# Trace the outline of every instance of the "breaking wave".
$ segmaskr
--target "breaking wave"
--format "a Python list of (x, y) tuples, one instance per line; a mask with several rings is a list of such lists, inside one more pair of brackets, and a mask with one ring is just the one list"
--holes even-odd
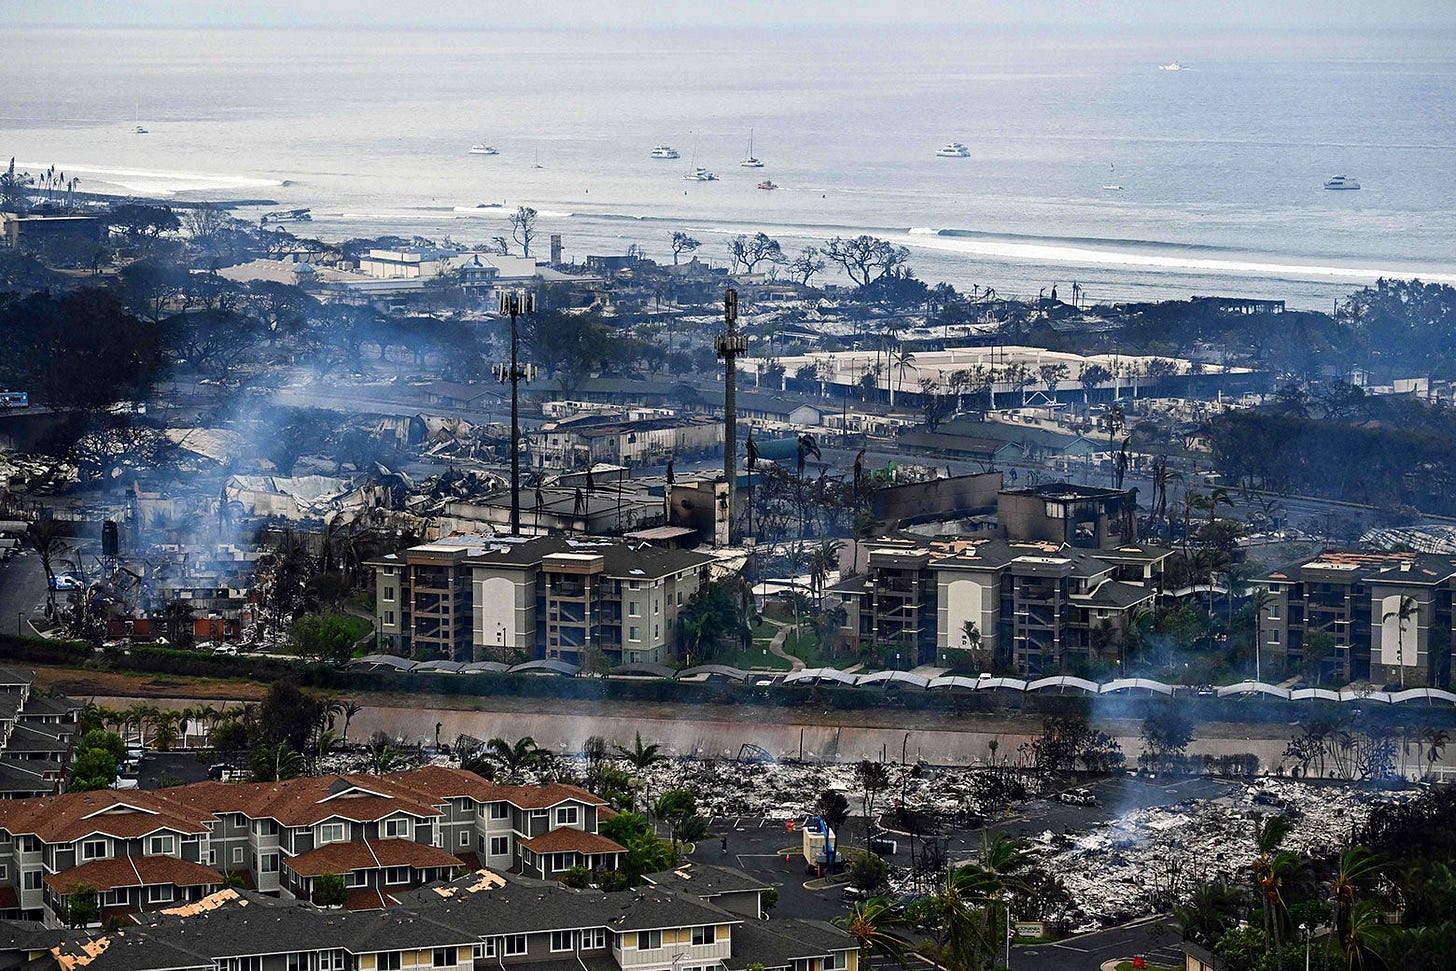
[(173, 196), (181, 192), (270, 188), (280, 188), (292, 184), (290, 180), (249, 176), (237, 174), (122, 168), (68, 162), (42, 163), (16, 163), (30, 171), (43, 170), (54, 164), (55, 169), (81, 178), (81, 188), (88, 191), (97, 191), (97, 186), (114, 186), (133, 193), (157, 196)]

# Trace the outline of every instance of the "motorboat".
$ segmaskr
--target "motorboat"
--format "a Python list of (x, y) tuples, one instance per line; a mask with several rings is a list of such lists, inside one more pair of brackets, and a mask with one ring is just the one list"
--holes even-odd
[(704, 182), (717, 180), (717, 176), (706, 168), (701, 166), (695, 166), (692, 170), (683, 176), (684, 180)]
[(966, 146), (959, 142), (952, 142), (941, 148), (936, 154), (939, 157), (945, 157), (964, 158), (970, 156), (970, 152)]
[(654, 147), (650, 153), (650, 157), (654, 159), (672, 160), (680, 158), (679, 153), (670, 146), (661, 144)]
[(498, 155), (499, 153), (495, 147), (483, 144), (473, 144), (469, 150), (469, 154), (476, 155)]
[(1362, 187), (1358, 181), (1350, 177), (1343, 175), (1335, 175), (1326, 180), (1323, 187), (1327, 190), (1358, 190)]
[(1119, 184), (1104, 184), (1101, 188), (1105, 191), (1123, 191), (1124, 187)]
[(761, 190), (775, 190), (779, 188), (772, 180), (765, 180), (758, 183), (757, 188)]
[[(751, 128), (750, 133), (750, 139), (746, 155), (740, 162), (740, 166), (752, 168), (762, 168), (765, 164), (755, 156), (753, 150), (753, 132)], [(760, 185), (760, 189), (764, 186)]]
[(1160, 71), (1181, 71), (1185, 69), (1179, 62), (1175, 61), (1158, 66)]
[(135, 134), (148, 134), (149, 130), (141, 125), (137, 125), (131, 130)]

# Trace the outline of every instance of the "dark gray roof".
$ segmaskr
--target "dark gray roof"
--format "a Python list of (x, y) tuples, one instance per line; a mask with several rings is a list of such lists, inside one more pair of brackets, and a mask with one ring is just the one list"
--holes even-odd
[(50, 724), (28, 722), (15, 725), (5, 746), (5, 753), (34, 752), (66, 752), (70, 743), (60, 741), (55, 731), (68, 728), (74, 731), (74, 725)]
[(741, 971), (753, 963), (762, 963), (766, 969), (786, 968), (796, 959), (827, 956), (832, 951), (849, 949), (856, 945), (845, 931), (823, 922), (792, 919), (777, 919), (771, 922), (748, 921), (734, 928), (732, 938), (732, 956), (726, 962), (729, 971)]
[(646, 879), (654, 885), (704, 899), (709, 899), (724, 894), (767, 889), (769, 885), (738, 869), (707, 864), (688, 863), (675, 869), (649, 875)]
[(208, 958), (185, 947), (180, 947), (133, 930), (127, 930), (105, 935), (106, 945), (104, 951), (91, 958), (82, 947), (89, 942), (85, 937), (74, 939), (62, 947), (61, 955), (78, 959), (78, 965), (84, 964), (86, 971), (175, 971), (179, 969), (193, 969), (212, 968), (212, 963)]
[(40, 922), (19, 920), (0, 920), (0, 951), (47, 949), (59, 943), (66, 935), (62, 931), (48, 928)]
[(467, 562), (503, 566), (530, 566), (539, 563), (545, 556), (561, 553), (597, 554), (604, 556), (604, 568), (607, 575), (619, 579), (654, 579), (685, 570), (697, 568), (712, 562), (712, 556), (688, 550), (672, 549), (605, 538), (573, 538), (556, 534), (523, 541), (483, 540), (483, 552), (469, 556)]
[(1109, 580), (1102, 583), (1089, 595), (1074, 596), (1074, 599), (1089, 606), (1124, 609), (1154, 598), (1154, 590), (1118, 581)]
[(62, 696), (56, 696), (32, 694), (26, 701), (20, 713), (21, 718), (67, 715), (80, 711), (82, 704), (72, 699)]
[(0, 686), (10, 686), (29, 685), (34, 682), (34, 671), (6, 666), (0, 666)]
[(740, 922), (742, 918), (700, 899), (660, 888), (640, 888), (606, 895), (615, 914), (606, 921), (608, 929), (619, 932), (663, 929)]
[[(512, 876), (505, 885), (473, 891), (468, 888), (481, 882), (478, 874), (469, 874), (442, 887), (429, 887), (392, 895), (401, 907), (441, 925), (469, 931), (477, 938), (493, 934), (531, 933), (546, 930), (604, 927), (610, 914), (605, 894), (595, 890), (578, 890), (552, 883), (526, 882)], [(452, 890), (449, 896), (441, 896), (441, 889)]]
[(0, 757), (0, 792), (15, 794), (51, 794), (55, 788), (55, 782), (46, 779), (45, 774), (52, 774), (53, 778), (59, 778), (64, 769), (59, 761), (17, 759)]
[(0, 687), (0, 720), (9, 721), (17, 718), (23, 702), (22, 689)]

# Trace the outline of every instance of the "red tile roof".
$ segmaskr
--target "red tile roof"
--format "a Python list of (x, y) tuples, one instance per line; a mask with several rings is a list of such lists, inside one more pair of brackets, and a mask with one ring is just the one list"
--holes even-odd
[(342, 874), (357, 870), (404, 866), (415, 868), (446, 867), (453, 869), (461, 865), (459, 859), (443, 849), (403, 839), (384, 839), (335, 842), (285, 860), (284, 865), (298, 875), (306, 877), (327, 873)]
[(429, 798), (390, 777), (352, 775), (299, 778), (279, 783), (238, 784), (210, 782), (164, 790), (160, 795), (194, 811), (241, 813), (251, 818), (272, 817), (284, 826), (305, 826), (336, 817), (359, 821), (374, 821), (402, 811), (421, 817), (434, 817), (439, 811)]
[(585, 854), (604, 854), (625, 852), (625, 848), (603, 836), (568, 827), (562, 827), (532, 839), (522, 841), (521, 845), (538, 853), (569, 852), (573, 851)]
[(76, 885), (87, 884), (101, 891), (117, 888), (168, 884), (179, 886), (222, 886), (224, 877), (213, 868), (167, 856), (146, 856), (142, 857), (123, 857), (89, 862), (58, 874), (46, 874), (45, 881), (50, 888), (59, 893), (68, 893)]
[(21, 800), (0, 802), (0, 826), (13, 834), (33, 834), (48, 843), (69, 843), (96, 832), (129, 840), (163, 829), (186, 834), (200, 834), (206, 832), (203, 821), (211, 818), (211, 813), (195, 811), (171, 804), (154, 792), (100, 790)]
[(480, 802), (507, 801), (522, 809), (548, 808), (566, 801), (577, 801), (587, 805), (606, 806), (605, 800), (579, 787), (561, 783), (538, 785), (505, 785), (490, 782), (466, 770), (441, 766), (426, 766), (418, 769), (386, 776), (385, 780), (413, 790), (422, 796), (437, 800), (466, 796)]

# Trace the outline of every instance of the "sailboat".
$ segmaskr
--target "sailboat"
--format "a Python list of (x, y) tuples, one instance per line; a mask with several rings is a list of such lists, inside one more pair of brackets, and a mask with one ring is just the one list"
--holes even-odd
[(750, 139), (746, 156), (740, 162), (741, 167), (760, 168), (764, 166), (763, 162), (754, 156), (753, 149), (753, 129), (750, 129)]
[[(1123, 186), (1114, 182), (1110, 182), (1102, 185), (1102, 189), (1108, 191), (1123, 191)], [(1115, 164), (1110, 162), (1109, 167), (1110, 173), (1115, 173)]]
[(542, 169), (543, 167), (539, 161), (539, 149), (535, 153), (534, 169)]
[(139, 104), (135, 106), (134, 117), (134, 127), (131, 131), (135, 134), (148, 134), (148, 129), (139, 124)]

